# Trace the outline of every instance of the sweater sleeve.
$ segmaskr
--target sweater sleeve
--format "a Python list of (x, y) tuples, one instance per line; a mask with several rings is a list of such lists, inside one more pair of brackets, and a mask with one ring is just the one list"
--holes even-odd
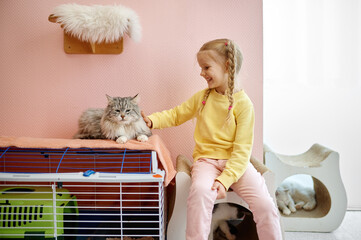
[(200, 92), (198, 92), (185, 102), (184, 102), (180, 105), (179, 105), (172, 109), (154, 113), (148, 116), (152, 122), (153, 126), (151, 127), (154, 129), (160, 129), (180, 125), (196, 116), (198, 109), (200, 105), (199, 106), (200, 99), (199, 101)]
[(239, 180), (239, 179), (244, 173), (249, 163), (252, 150), (254, 134), (254, 124), (255, 118), (254, 113), (254, 109), (252, 104), (251, 104), (244, 109), (236, 116), (236, 122), (237, 126), (235, 139), (233, 143), (233, 150), (230, 158), (227, 162), (225, 168), (219, 177), (215, 178), (222, 183), (227, 190), (228, 190), (231, 185)]

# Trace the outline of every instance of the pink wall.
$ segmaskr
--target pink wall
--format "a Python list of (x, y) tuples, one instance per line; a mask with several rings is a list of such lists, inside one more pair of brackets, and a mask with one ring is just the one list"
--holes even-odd
[[(62, 30), (58, 24), (50, 23), (47, 19), (56, 5), (70, 2), (58, 0), (40, 0), (24, 1), (0, 0), (0, 7), (0, 102), (1, 106), (0, 123), (0, 135), (61, 138), (71, 138), (77, 129), (77, 120), (81, 112), (88, 107), (105, 107), (107, 102), (105, 94), (113, 96), (129, 96), (139, 93), (142, 99), (140, 106), (148, 114), (173, 107), (190, 97), (193, 93), (206, 87), (206, 83), (199, 75), (200, 71), (195, 58), (197, 51), (204, 42), (212, 39), (226, 37), (233, 39), (239, 44), (243, 52), (244, 60), (241, 76), (244, 88), (255, 104), (256, 120), (254, 156), (262, 158), (263, 132), (263, 103), (262, 20), (262, 0), (181, 0), (141, 0), (103, 1), (97, 0), (72, 1), (81, 4), (111, 4), (118, 3), (131, 8), (138, 13), (143, 29), (143, 37), (140, 43), (136, 43), (126, 36), (124, 40), (124, 52), (119, 55), (69, 55), (64, 53), (63, 48)], [(191, 157), (193, 146), (193, 121), (181, 126), (163, 130), (155, 130), (166, 142), (174, 158), (181, 153)]]

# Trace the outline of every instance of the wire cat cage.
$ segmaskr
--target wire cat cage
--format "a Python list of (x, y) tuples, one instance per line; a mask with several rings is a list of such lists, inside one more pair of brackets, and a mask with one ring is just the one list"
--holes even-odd
[(56, 149), (6, 147), (0, 149), (0, 239), (66, 239), (83, 240), (118, 239), (148, 237), (155, 239), (165, 239), (164, 214), (164, 171), (158, 168), (157, 155), (155, 151), (145, 150), (111, 149), (72, 148)]

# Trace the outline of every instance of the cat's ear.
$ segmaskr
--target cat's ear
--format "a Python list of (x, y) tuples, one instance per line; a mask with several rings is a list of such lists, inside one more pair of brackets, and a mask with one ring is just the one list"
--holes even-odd
[(108, 100), (109, 103), (113, 98), (110, 96), (106, 94), (106, 96)]
[(137, 94), (133, 97), (132, 97), (131, 101), (136, 104), (138, 104), (140, 102), (140, 98), (139, 93)]

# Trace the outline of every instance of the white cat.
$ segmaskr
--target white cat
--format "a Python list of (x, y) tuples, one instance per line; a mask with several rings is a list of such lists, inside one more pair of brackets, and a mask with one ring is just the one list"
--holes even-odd
[(315, 208), (317, 204), (315, 196), (315, 192), (313, 188), (305, 186), (298, 182), (291, 179), (287, 179), (276, 189), (276, 195), (277, 203), (278, 207), (283, 214), (288, 215), (297, 211), (297, 209), (311, 210)]

